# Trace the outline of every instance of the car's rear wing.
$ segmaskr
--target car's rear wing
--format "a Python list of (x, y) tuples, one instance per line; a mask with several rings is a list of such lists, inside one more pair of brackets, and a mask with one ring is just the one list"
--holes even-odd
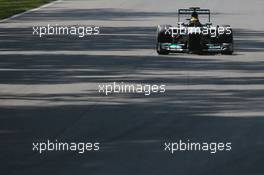
[(210, 9), (201, 9), (198, 7), (192, 7), (188, 9), (179, 9), (178, 12), (178, 22), (180, 22), (180, 16), (183, 15), (189, 15), (187, 14), (191, 15), (194, 11), (195, 12), (202, 15), (208, 15), (209, 24), (211, 22), (211, 18)]

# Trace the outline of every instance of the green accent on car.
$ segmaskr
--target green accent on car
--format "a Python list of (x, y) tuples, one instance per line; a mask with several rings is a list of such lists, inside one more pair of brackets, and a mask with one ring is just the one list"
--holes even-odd
[(170, 48), (177, 49), (181, 49), (183, 47), (180, 45), (176, 44), (172, 44), (171, 43)]
[(209, 49), (221, 49), (221, 46), (220, 45), (208, 44), (207, 45)]

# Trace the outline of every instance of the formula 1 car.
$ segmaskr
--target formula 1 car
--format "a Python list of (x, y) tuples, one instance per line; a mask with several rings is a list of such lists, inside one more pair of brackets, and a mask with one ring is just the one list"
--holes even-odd
[[(166, 25), (159, 25), (157, 29), (157, 40), (156, 47), (157, 53), (161, 55), (165, 55), (171, 53), (192, 53), (199, 54), (214, 53), (218, 53), (230, 55), (233, 53), (233, 35), (232, 28), (228, 25), (217, 26), (213, 26), (211, 22), (211, 14), (209, 9), (201, 9), (198, 7), (192, 7), (188, 9), (178, 9), (178, 22), (176, 26)], [(198, 16), (206, 16), (207, 19), (205, 24), (200, 23)], [(186, 19), (188, 23), (181, 22), (182, 15), (188, 15), (192, 18)]]

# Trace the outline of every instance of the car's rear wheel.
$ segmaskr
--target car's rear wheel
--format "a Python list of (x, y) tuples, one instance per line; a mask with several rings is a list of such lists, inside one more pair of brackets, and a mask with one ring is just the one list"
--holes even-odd
[(169, 50), (168, 50), (162, 48), (162, 43), (170, 43), (171, 41), (171, 36), (168, 29), (172, 26), (169, 25), (159, 25), (157, 28), (157, 35), (156, 50), (159, 55), (165, 55), (169, 54)]
[(224, 25), (226, 26), (221, 26), (225, 28), (229, 27), (228, 31), (225, 30), (224, 34), (219, 34), (218, 39), (220, 44), (221, 42), (223, 45), (224, 50), (221, 53), (224, 55), (232, 55), (233, 53), (233, 43), (234, 45), (233, 36), (233, 32), (229, 25)]

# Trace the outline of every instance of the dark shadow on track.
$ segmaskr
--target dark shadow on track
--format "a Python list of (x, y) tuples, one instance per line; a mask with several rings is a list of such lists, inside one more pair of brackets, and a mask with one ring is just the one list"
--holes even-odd
[[(142, 81), (149, 82), (158, 82), (175, 83), (179, 85), (210, 84), (220, 85), (223, 84), (232, 84), (243, 85), (257, 84), (262, 85), (264, 82), (262, 77), (256, 77), (252, 76), (248, 77), (227, 77), (216, 77), (210, 74), (211, 71), (238, 71), (242, 73), (263, 73), (264, 61), (246, 62), (232, 61), (228, 61), (206, 58), (202, 59), (190, 58), (184, 58), (174, 55), (166, 57), (152, 56), (110, 56), (104, 55), (104, 59), (99, 55), (36, 55), (19, 57), (19, 55), (10, 55), (5, 57), (1, 58), (0, 67), (0, 84), (50, 84), (100, 82), (126, 81), (141, 82), (140, 77), (145, 75), (150, 77)], [(173, 71), (203, 71), (204, 73), (208, 72), (208, 76), (184, 77), (173, 73)], [(159, 76), (158, 72), (162, 73), (163, 79), (158, 79), (154, 77)], [(163, 73), (161, 72), (172, 71), (172, 73)]]
[[(255, 111), (263, 112), (264, 94), (262, 90), (216, 89), (187, 89), (195, 85), (263, 85), (264, 81), (259, 77), (220, 77), (209, 73), (215, 70), (224, 71), (236, 71), (248, 73), (263, 72), (264, 62), (238, 62), (203, 59), (182, 58), (171, 56), (167, 57), (149, 56), (98, 56), (41, 55), (27, 56), (10, 55), (1, 59), (0, 83), (12, 85), (24, 84), (33, 85), (71, 83), (129, 82), (167, 84), (178, 86), (183, 84), (186, 89), (172, 89), (167, 91), (165, 95), (161, 94), (148, 97), (141, 95), (115, 95), (110, 99), (103, 100), (103, 96), (98, 94), (96, 89), (87, 93), (29, 94), (24, 95), (19, 92), (12, 94), (1, 93), (0, 100), (21, 100), (36, 101), (40, 100), (46, 103), (62, 102), (71, 104), (52, 107), (26, 106), (15, 107), (9, 106), (0, 108), (0, 130), (1, 150), (0, 163), (6, 167), (0, 170), (7, 174), (52, 174), (62, 173), (67, 174), (89, 172), (96, 174), (106, 174), (110, 172), (117, 174), (154, 174), (164, 172), (165, 168), (168, 175), (175, 171), (190, 174), (226, 174), (243, 173), (247, 175), (257, 174), (263, 172), (263, 167), (261, 163), (263, 159), (263, 132), (264, 118), (254, 114)], [(88, 153), (84, 155), (77, 155), (73, 153), (62, 152), (39, 155), (31, 151), (31, 142), (44, 141), (47, 139), (55, 139), (78, 142), (95, 140), (102, 142), (102, 153)], [(221, 152), (214, 155), (200, 152), (178, 153), (172, 156), (163, 151), (163, 142), (167, 141), (176, 142), (180, 139), (201, 142), (233, 142), (233, 152)], [(176, 70), (181, 71), (201, 71), (208, 72), (208, 76), (190, 76), (172, 73)], [(231, 118), (224, 115), (230, 111), (236, 113)], [(90, 102), (94, 105), (83, 105), (79, 103)], [(159, 73), (164, 74), (163, 78), (158, 78)], [(240, 117), (244, 112), (249, 116)], [(103, 101), (104, 105), (96, 104)], [(188, 170), (183, 164), (188, 164)], [(97, 101), (98, 96), (102, 99)]]

